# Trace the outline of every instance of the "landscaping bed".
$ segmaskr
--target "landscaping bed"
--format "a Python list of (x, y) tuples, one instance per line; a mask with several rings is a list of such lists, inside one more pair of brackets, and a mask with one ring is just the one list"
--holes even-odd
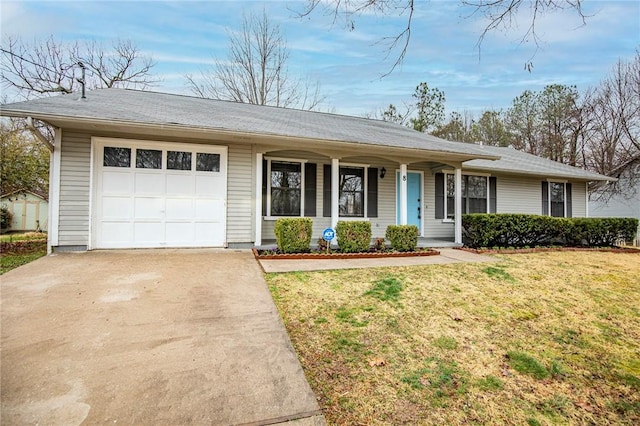
[(275, 250), (266, 249), (260, 250), (254, 248), (253, 252), (256, 259), (265, 260), (291, 260), (314, 259), (357, 259), (376, 258), (399, 257), (431, 256), (441, 254), (437, 250), (426, 248), (406, 252), (392, 251), (374, 251), (354, 253), (343, 253), (335, 250), (329, 253), (325, 252), (317, 251), (305, 253), (279, 253)]

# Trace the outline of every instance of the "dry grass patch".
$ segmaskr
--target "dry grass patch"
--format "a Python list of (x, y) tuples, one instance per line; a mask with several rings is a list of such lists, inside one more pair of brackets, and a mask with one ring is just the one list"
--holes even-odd
[(562, 252), (520, 255), (500, 255), (501, 262), (494, 264), (466, 264), (267, 275), (268, 283), (309, 380), (330, 424), (458, 424), (462, 423), (547, 424), (635, 424), (640, 420), (640, 254)]

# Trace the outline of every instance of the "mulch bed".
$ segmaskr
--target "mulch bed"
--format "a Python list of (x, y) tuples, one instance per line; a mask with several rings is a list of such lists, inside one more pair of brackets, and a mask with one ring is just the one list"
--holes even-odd
[(377, 258), (400, 257), (432, 256), (441, 254), (436, 250), (426, 248), (411, 252), (402, 252), (384, 251), (374, 252), (352, 253), (342, 253), (338, 252), (326, 253), (317, 252), (284, 254), (285, 253), (275, 253), (271, 250), (258, 250), (254, 248), (253, 251), (255, 258), (261, 260), (296, 260), (319, 259), (356, 259)]
[(47, 240), (21, 240), (23, 241), (4, 242), (0, 242), (0, 255), (5, 255), (26, 254), (42, 250), (46, 250), (47, 246)]
[(629, 253), (640, 253), (640, 249), (624, 247), (547, 247), (525, 248), (483, 248), (455, 247), (455, 249), (469, 252), (477, 254), (520, 254), (529, 253), (552, 252), (569, 251), (600, 252)]

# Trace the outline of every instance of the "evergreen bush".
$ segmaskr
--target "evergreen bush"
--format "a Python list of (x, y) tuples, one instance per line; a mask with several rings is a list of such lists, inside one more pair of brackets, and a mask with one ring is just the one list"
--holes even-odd
[(417, 246), (419, 230), (417, 226), (413, 225), (391, 225), (387, 227), (385, 235), (386, 239), (390, 241), (391, 247), (393, 249), (401, 252), (414, 251)]
[(561, 218), (537, 215), (517, 214), (471, 214), (462, 216), (463, 236), (463, 242), (466, 246), (474, 248), (487, 247), (531, 247), (543, 245), (584, 246), (594, 247), (603, 246), (613, 246), (619, 240), (633, 240), (638, 228), (638, 219), (632, 218)]
[(312, 233), (312, 218), (296, 217), (298, 218), (285, 218), (277, 219), (274, 228), (278, 250), (282, 253), (297, 253), (308, 252), (310, 249), (310, 244)]
[(370, 221), (339, 221), (336, 226), (336, 235), (339, 247), (342, 252), (347, 253), (367, 252), (370, 246), (372, 233)]

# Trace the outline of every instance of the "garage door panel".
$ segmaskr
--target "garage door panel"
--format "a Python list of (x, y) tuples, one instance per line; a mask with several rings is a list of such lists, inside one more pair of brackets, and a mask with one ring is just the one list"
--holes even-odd
[(159, 241), (164, 241), (164, 224), (158, 220), (157, 222), (134, 222), (134, 242), (143, 246), (147, 243), (155, 243)]
[(192, 244), (195, 239), (195, 228), (192, 222), (184, 223), (186, 222), (166, 222), (166, 242), (168, 246), (175, 246), (180, 245), (180, 246)]
[(209, 175), (197, 175), (195, 178), (195, 192), (200, 196), (220, 196), (220, 188), (224, 186), (225, 183), (223, 178), (221, 177), (219, 173), (212, 173)]
[(183, 220), (191, 220), (194, 216), (193, 199), (189, 198), (166, 198), (166, 217), (167, 221), (180, 219)]
[(195, 192), (195, 181), (193, 176), (189, 174), (187, 175), (183, 174), (177, 175), (168, 174), (166, 177), (166, 194), (169, 195), (194, 196)]
[(223, 218), (225, 213), (224, 208), (224, 201), (219, 199), (196, 199), (195, 202), (195, 216), (196, 220), (202, 220), (202, 219), (215, 221), (220, 222)]
[(216, 222), (208, 222), (206, 223), (196, 223), (195, 226), (196, 233), (195, 237), (195, 241), (201, 244), (205, 245), (209, 244), (216, 245), (221, 245), (223, 242), (223, 233), (220, 224)]
[[(131, 141), (102, 138), (96, 138), (94, 163), (96, 167), (94, 174), (95, 181), (92, 211), (96, 213), (93, 224), (95, 228), (93, 248), (203, 247), (224, 246), (226, 241), (226, 161), (226, 149), (221, 147), (157, 142)], [(126, 164), (121, 162), (104, 166), (104, 148), (114, 146), (130, 150), (132, 160)], [(154, 169), (137, 167), (137, 153), (150, 149), (161, 154), (162, 161), (153, 163)], [(205, 163), (198, 166), (195, 161), (197, 153), (213, 152), (219, 161), (210, 171)], [(191, 153), (192, 162), (175, 162), (175, 152)], [(170, 151), (174, 152), (172, 162), (168, 164)]]
[(136, 194), (148, 194), (163, 195), (165, 192), (164, 176), (160, 173), (148, 173), (137, 172), (135, 175), (135, 186), (134, 190)]
[(132, 206), (132, 200), (130, 196), (104, 196), (102, 202), (102, 219), (131, 219), (133, 211)]
[(101, 176), (102, 180), (102, 194), (128, 194), (132, 192), (133, 188), (133, 177), (130, 172), (114, 171), (104, 171)]
[(121, 247), (122, 244), (129, 243), (133, 234), (132, 225), (130, 222), (116, 222), (104, 221), (101, 225), (101, 231), (102, 241), (108, 241), (109, 243), (104, 246), (110, 248), (115, 247)]
[(165, 199), (154, 197), (136, 197), (134, 203), (135, 206), (134, 213), (135, 220), (154, 219), (160, 219), (164, 218), (165, 212)]

